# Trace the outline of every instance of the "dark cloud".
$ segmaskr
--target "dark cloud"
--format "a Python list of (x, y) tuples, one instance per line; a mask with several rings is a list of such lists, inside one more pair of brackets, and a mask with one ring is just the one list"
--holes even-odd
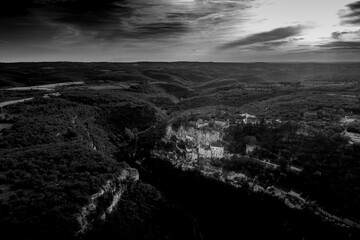
[(164, 35), (162, 34), (168, 35), (186, 32), (190, 29), (189, 28), (187, 24), (182, 22), (158, 22), (156, 23), (144, 24), (138, 27), (136, 32), (141, 35)]
[(50, 25), (47, 18), (37, 16), (33, 16), (31, 12), (21, 11), (11, 17), (6, 17), (3, 15), (0, 19), (0, 41), (7, 42), (15, 44), (28, 44), (31, 42), (36, 43), (41, 45), (42, 44), (50, 42), (59, 32), (63, 31), (63, 27), (51, 24)]
[(274, 41), (272, 42), (268, 42), (264, 43), (265, 45), (272, 46), (279, 46), (284, 45), (289, 43), (289, 41)]
[(106, 25), (110, 22), (115, 22), (116, 16), (125, 15), (133, 10), (121, 5), (121, 4), (126, 2), (126, 0), (3, 0), (0, 2), (4, 5), (0, 8), (1, 13), (0, 18), (2, 25), (16, 31), (18, 25), (25, 24), (37, 24), (41, 27), (50, 23), (58, 23), (71, 24), (80, 28), (95, 30), (92, 26)]
[(34, 7), (36, 4), (34, 0), (2, 0), (0, 6), (0, 20), (5, 18), (17, 16), (21, 16), (29, 14), (29, 8)]
[(360, 30), (356, 31), (345, 31), (339, 32), (341, 31), (334, 32), (331, 34), (333, 39), (342, 39), (340, 38), (352, 35), (355, 35), (360, 36)]
[(270, 41), (272, 42), (267, 42), (251, 45), (244, 49), (259, 51), (270, 51), (278, 49), (278, 47), (285, 45), (291, 42), (292, 41)]
[(360, 1), (356, 1), (358, 2), (355, 2), (351, 4), (347, 5), (350, 9), (354, 11), (358, 11), (360, 8)]
[[(227, 15), (235, 9), (246, 9), (249, 1), (239, 0), (220, 1), (216, 0), (196, 0), (192, 2), (182, 1), (150, 0), (2, 0), (3, 7), (0, 6), (0, 11), (4, 13), (0, 15), (0, 32), (8, 32), (0, 37), (0, 41), (12, 41), (11, 36), (18, 39), (34, 36), (29, 32), (39, 29), (49, 29), (48, 33), (43, 32), (48, 42), (51, 33), (54, 39), (61, 40), (71, 38), (71, 34), (82, 41), (86, 39), (111, 43), (124, 39), (150, 40), (171, 38), (192, 32), (196, 27), (198, 31), (206, 32), (215, 24), (224, 24), (220, 27), (225, 27), (233, 19), (233, 15)], [(25, 25), (32, 25), (25, 31), (21, 31)]]
[(343, 32), (334, 32), (330, 35), (332, 35), (332, 38), (337, 39), (339, 39), (343, 34)]
[(266, 45), (256, 45), (254, 46), (250, 46), (246, 48), (245, 49), (245, 50), (260, 51), (270, 51), (274, 50), (274, 48), (270, 46)]
[(319, 45), (318, 46), (322, 48), (326, 48), (329, 50), (360, 50), (360, 42), (350, 41), (335, 41), (330, 43)]
[(297, 26), (291, 26), (287, 27), (279, 28), (266, 32), (259, 33), (251, 35), (245, 38), (224, 44), (218, 47), (218, 49), (222, 50), (249, 45), (258, 43), (262, 43), (272, 41), (284, 39), (293, 36), (300, 34), (304, 27), (299, 25)]
[(351, 24), (356, 24), (354, 25), (360, 24), (360, 1), (358, 1), (348, 5), (346, 6), (348, 7), (350, 12), (343, 16), (344, 20), (344, 23)]
[(29, 14), (34, 10), (44, 8), (50, 8), (54, 10), (61, 7), (69, 11), (80, 12), (84, 12), (89, 10), (98, 11), (111, 8), (118, 2), (123, 2), (123, 0), (2, 0), (1, 5), (0, 12), (2, 17), (17, 16), (21, 16)]
[[(37, 25), (40, 29), (45, 28), (49, 25), (57, 25), (58, 29), (69, 27), (76, 29), (84, 36), (88, 36), (94, 39), (101, 39), (109, 41), (113, 41), (117, 39), (126, 38), (146, 39), (166, 37), (185, 33), (191, 30), (189, 22), (208, 15), (213, 12), (208, 9), (204, 11), (199, 8), (192, 12), (171, 9), (174, 5), (165, 1), (157, 0), (152, 1), (140, 0), (135, 1), (129, 0), (4, 0), (8, 8), (0, 8), (8, 14), (3, 16), (2, 26), (0, 28), (0, 32), (8, 31), (20, 36), (22, 35), (19, 25)], [(9, 40), (4, 35), (0, 40)], [(29, 30), (37, 29), (31, 27)], [(12, 33), (6, 35), (11, 37)]]
[[(123, 20), (133, 15), (134, 9), (131, 8), (124, 5), (113, 3), (116, 1), (107, 1), (107, 3), (102, 3), (96, 6), (95, 2), (89, 5), (82, 7), (81, 6), (82, 1), (75, 3), (61, 4), (49, 9), (46, 9), (45, 12), (52, 21), (59, 23), (68, 24), (76, 27), (84, 31), (104, 31), (108, 30), (117, 29), (121, 27)], [(53, 13), (53, 17), (49, 16)]]
[(125, 5), (129, 2), (125, 0), (59, 0), (55, 0), (41, 11), (48, 17), (50, 21), (57, 23), (67, 24), (77, 28), (82, 31), (100, 32), (100, 33), (120, 28), (123, 20), (131, 16), (135, 10), (132, 8)]
[(167, 18), (172, 19), (184, 19), (195, 20), (205, 16), (209, 15), (209, 13), (205, 11), (203, 12), (175, 12), (167, 13)]

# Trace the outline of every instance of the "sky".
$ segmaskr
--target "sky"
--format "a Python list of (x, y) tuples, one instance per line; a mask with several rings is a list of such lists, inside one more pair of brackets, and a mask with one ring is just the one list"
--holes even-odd
[(123, 62), (150, 61), (202, 61), (225, 62), (282, 62), (319, 61), (323, 62), (360, 61), (360, 1), (348, 0), (1, 0), (0, 13), (0, 62), (37, 61), (100, 61)]

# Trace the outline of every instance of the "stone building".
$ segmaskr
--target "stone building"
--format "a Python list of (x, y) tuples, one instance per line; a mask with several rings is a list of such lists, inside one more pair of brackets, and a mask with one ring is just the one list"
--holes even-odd
[(222, 158), (224, 155), (224, 148), (221, 144), (217, 143), (213, 143), (210, 147), (212, 156), (212, 158)]
[(211, 150), (209, 146), (201, 145), (199, 145), (198, 148), (198, 157), (207, 158), (211, 158), (212, 156)]

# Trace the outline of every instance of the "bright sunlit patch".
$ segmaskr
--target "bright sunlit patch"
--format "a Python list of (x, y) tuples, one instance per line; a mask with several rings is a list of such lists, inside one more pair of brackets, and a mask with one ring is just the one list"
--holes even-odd
[(353, 0), (272, 0), (259, 0), (256, 7), (249, 11), (253, 18), (251, 26), (249, 26), (249, 31), (254, 32), (261, 32), (280, 27), (297, 25), (298, 24), (306, 26), (310, 29), (304, 31), (304, 36), (307, 40), (316, 42), (317, 41), (322, 41), (327, 38), (331, 37), (332, 32), (337, 31), (342, 28), (339, 16), (339, 11), (345, 8), (347, 4), (353, 2)]

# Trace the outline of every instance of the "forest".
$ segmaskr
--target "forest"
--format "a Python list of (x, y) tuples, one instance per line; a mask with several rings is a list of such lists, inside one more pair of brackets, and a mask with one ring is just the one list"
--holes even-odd
[(28, 148), (20, 151), (18, 149), (3, 151), (0, 163), (0, 184), (2, 188), (0, 207), (0, 223), (1, 232), (6, 236), (11, 236), (15, 239), (25, 238), (30, 239), (45, 238), (57, 239), (72, 238), (75, 231), (78, 227), (73, 217), (88, 200), (88, 196), (96, 192), (107, 180), (111, 179), (123, 169), (128, 166), (124, 163), (118, 163), (102, 154), (90, 151), (82, 145), (71, 143), (63, 143), (59, 144), (46, 144)]
[[(348, 145), (348, 139), (341, 135), (345, 129), (359, 134), (358, 120), (344, 126), (338, 122), (347, 116), (358, 119), (359, 109), (359, 63), (329, 64), (237, 63), (192, 63), (188, 62), (166, 63), (81, 63), (59, 62), (55, 63), (0, 63), (0, 80), (1, 102), (33, 97), (30, 101), (2, 107), (1, 116), (10, 127), (0, 130), (0, 228), (2, 235), (15, 239), (90, 239), (109, 238), (134, 239), (218, 239), (249, 236), (254, 238), (301, 239), (335, 238), (340, 239), (359, 239), (359, 234), (355, 230), (335, 227), (306, 211), (300, 212), (289, 209), (277, 200), (265, 195), (255, 195), (245, 187), (240, 189), (201, 175), (195, 171), (184, 172), (169, 163), (152, 156), (152, 152), (164, 135), (167, 125), (172, 124), (175, 130), (183, 124), (190, 125), (200, 117), (206, 120), (217, 118), (235, 121), (243, 113), (255, 114), (263, 124), (253, 125), (234, 125), (229, 128), (223, 140), (229, 152), (245, 154), (247, 144), (259, 145), (258, 149), (247, 157), (235, 157), (211, 162), (229, 171), (241, 171), (267, 185), (275, 185), (299, 191), (333, 213), (357, 220), (360, 215), (359, 203), (360, 187), (359, 145)], [(75, 235), (79, 228), (76, 216), (89, 200), (107, 182), (129, 167), (136, 168), (140, 174), (139, 181), (127, 183), (113, 213), (104, 221), (95, 221), (92, 228), (82, 236)], [(8, 88), (68, 82), (83, 81), (82, 85), (57, 87), (52, 91), (16, 91)], [(256, 158), (267, 159), (281, 165), (280, 169), (272, 170), (257, 164)], [(288, 171), (289, 164), (301, 167), (304, 171), (300, 174)], [(264, 123), (268, 120), (283, 122), (270, 127)], [(108, 196), (102, 207), (108, 206), (112, 196)], [(175, 145), (167, 144), (167, 151), (173, 151)], [(295, 84), (296, 88), (286, 87), (284, 83)], [(49, 92), (55, 95), (44, 97)]]
[[(360, 168), (360, 144), (349, 145), (347, 138), (338, 133), (322, 131), (318, 131), (314, 135), (306, 136), (297, 134), (298, 124), (289, 122), (274, 128), (270, 128), (265, 125), (237, 125), (228, 129), (228, 134), (224, 139), (229, 141), (229, 152), (245, 154), (246, 144), (252, 141), (260, 147), (251, 154), (250, 159), (242, 157), (239, 158), (235, 156), (229, 161), (224, 160), (222, 163), (225, 169), (230, 170), (244, 172), (248, 173), (252, 177), (257, 176), (259, 181), (268, 185), (275, 185), (288, 189), (294, 189), (302, 193), (306, 196), (310, 196), (321, 205), (343, 216), (354, 217), (360, 216), (360, 211), (358, 199), (360, 199), (360, 192), (358, 187)], [(271, 161), (280, 165), (280, 169), (272, 170), (265, 168), (255, 161), (251, 161), (251, 157), (259, 159), (266, 159)], [(291, 164), (303, 168), (303, 172), (300, 174), (286, 170), (286, 166)]]

